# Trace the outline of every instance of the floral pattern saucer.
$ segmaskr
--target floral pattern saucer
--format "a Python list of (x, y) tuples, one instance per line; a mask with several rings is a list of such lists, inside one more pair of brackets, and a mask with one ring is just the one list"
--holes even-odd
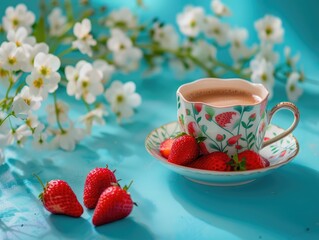
[[(262, 169), (244, 171), (230, 172), (223, 172), (203, 170), (195, 169), (184, 166), (177, 165), (169, 162), (160, 155), (159, 148), (160, 143), (166, 139), (177, 135), (180, 131), (178, 122), (172, 122), (155, 129), (148, 135), (145, 141), (145, 147), (150, 154), (166, 167), (192, 181), (202, 184), (218, 186), (232, 186), (244, 184), (251, 182), (259, 178), (269, 174), (290, 162), (299, 152), (299, 145), (297, 139), (291, 134), (284, 138), (262, 149), (259, 153), (270, 162), (270, 166)], [(266, 131), (265, 138), (270, 138), (284, 131), (284, 130), (277, 126), (270, 124)]]

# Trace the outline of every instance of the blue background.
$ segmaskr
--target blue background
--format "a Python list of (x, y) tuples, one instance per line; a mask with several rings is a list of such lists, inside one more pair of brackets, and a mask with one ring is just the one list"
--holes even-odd
[[(319, 93), (318, 84), (305, 83), (303, 87), (305, 92), (297, 104), (301, 113), (301, 121), (294, 133), (300, 143), (301, 151), (292, 163), (272, 174), (247, 185), (227, 188), (202, 186), (191, 182), (169, 171), (148, 155), (144, 147), (144, 140), (147, 134), (155, 128), (176, 119), (175, 91), (182, 82), (175, 80), (174, 76), (165, 72), (158, 76), (142, 80), (139, 74), (132, 74), (120, 77), (126, 80), (135, 80), (144, 102), (132, 120), (122, 125), (117, 125), (113, 117), (107, 118), (107, 126), (96, 127), (92, 134), (79, 144), (74, 152), (55, 151), (47, 152), (37, 152), (31, 148), (19, 149), (11, 146), (6, 152), (6, 163), (0, 167), (0, 239), (170, 239), (319, 239), (319, 172), (318, 158), (319, 154), (318, 136), (319, 122)], [(31, 174), (37, 172), (43, 180), (48, 181), (54, 178), (61, 178), (69, 182), (81, 202), (84, 181), (87, 173), (95, 167), (102, 167), (107, 163), (112, 170), (116, 168), (117, 177), (122, 179), (122, 184), (128, 183), (133, 179), (134, 183), (131, 189), (131, 195), (138, 205), (127, 219), (97, 228), (93, 227), (91, 223), (92, 211), (86, 210), (80, 219), (50, 215), (36, 198), (41, 188)], [(314, 0), (224, 1), (231, 9), (234, 15), (228, 20), (232, 25), (247, 27), (252, 34), (251, 43), (257, 41), (252, 22), (268, 13), (276, 15), (282, 18), (285, 31), (285, 43), (301, 53), (302, 57), (300, 62), (308, 77), (319, 80), (319, 56), (318, 3)], [(111, 9), (126, 6), (134, 10), (145, 20), (157, 16), (167, 22), (175, 23), (175, 16), (188, 3), (204, 6), (207, 12), (210, 12), (210, 1), (144, 1), (147, 10), (137, 8), (134, 1), (91, 1), (97, 6), (106, 3)], [(292, 117), (286, 113), (278, 113), (273, 122), (283, 127), (288, 127)], [(275, 98), (270, 102), (269, 106), (286, 99), (283, 85), (277, 84), (275, 88)], [(67, 100), (72, 104), (72, 117), (84, 112), (84, 107), (62, 94), (59, 96)], [(6, 6), (16, 4), (22, 1), (1, 1), (0, 15), (2, 16)], [(28, 1), (28, 8), (37, 12), (37, 1)], [(187, 75), (185, 81), (189, 81), (201, 75)]]

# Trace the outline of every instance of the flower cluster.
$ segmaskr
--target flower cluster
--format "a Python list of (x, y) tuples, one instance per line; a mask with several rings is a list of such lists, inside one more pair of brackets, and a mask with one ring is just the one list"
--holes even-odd
[[(34, 146), (44, 148), (61, 148), (65, 150), (73, 150), (77, 144), (86, 134), (90, 134), (93, 124), (105, 124), (105, 117), (112, 111), (120, 123), (122, 119), (131, 117), (143, 99), (136, 91), (135, 82), (123, 82), (112, 79), (115, 72), (129, 73), (140, 68), (142, 59), (148, 67), (148, 73), (159, 73), (163, 64), (167, 62), (179, 74), (199, 68), (208, 76), (217, 77), (232, 75), (265, 85), (271, 94), (276, 79), (286, 84), (287, 97), (294, 102), (303, 93), (298, 84), (305, 79), (303, 72), (297, 68), (299, 55), (292, 56), (290, 47), (284, 49), (284, 61), (280, 63), (279, 53), (275, 51), (275, 46), (283, 42), (284, 32), (281, 20), (277, 17), (268, 14), (254, 23), (259, 42), (248, 46), (249, 33), (245, 28), (233, 27), (223, 20), (231, 15), (231, 10), (219, 0), (212, 0), (211, 4), (212, 12), (207, 14), (201, 6), (186, 6), (176, 18), (180, 33), (172, 25), (163, 23), (156, 18), (146, 24), (139, 23), (138, 18), (127, 8), (118, 9), (105, 14), (105, 7), (93, 12), (87, 1), (80, 1), (87, 5), (74, 17), (71, 1), (66, 0), (63, 7), (56, 1), (52, 1), (53, 6), (40, 5), (40, 15), (37, 20), (34, 14), (23, 4), (7, 8), (0, 27), (5, 38), (0, 47), (0, 83), (3, 87), (0, 103), (0, 156), (3, 156), (2, 150), (7, 146), (15, 143), (21, 146), (32, 136)], [(82, 102), (87, 111), (76, 119), (71, 119), (66, 97), (58, 98), (57, 90)], [(232, 62), (222, 61), (225, 54), (230, 55)], [(45, 109), (47, 117), (43, 117), (41, 109)]]

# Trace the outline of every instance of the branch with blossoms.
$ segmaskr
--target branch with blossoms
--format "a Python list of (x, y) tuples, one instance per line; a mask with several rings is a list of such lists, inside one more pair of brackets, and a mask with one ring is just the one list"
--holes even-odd
[[(128, 9), (124, 8), (108, 12), (106, 7), (102, 7), (98, 10), (89, 5), (89, 1), (80, 1), (84, 6), (80, 6), (75, 15), (70, 0), (65, 0), (62, 6), (57, 0), (47, 3), (42, 0), (40, 4), (40, 14), (37, 21), (34, 14), (23, 4), (7, 8), (2, 19), (3, 41), (0, 47), (0, 83), (4, 86), (0, 102), (0, 149), (15, 143), (21, 146), (32, 135), (34, 146), (47, 149), (58, 148), (73, 150), (78, 142), (86, 135), (91, 133), (94, 124), (105, 124), (105, 118), (111, 111), (119, 122), (132, 116), (135, 110), (141, 103), (141, 97), (136, 91), (136, 84), (132, 81), (124, 83), (111, 77), (117, 72), (129, 73), (140, 68), (142, 59), (148, 68), (147, 74), (159, 73), (166, 62), (180, 76), (195, 69), (201, 69), (205, 75), (210, 77), (235, 76), (266, 85), (272, 97), (275, 80), (285, 83), (288, 98), (295, 102), (302, 93), (299, 84), (305, 80), (304, 74), (297, 66), (299, 55), (291, 56), (291, 49), (287, 46), (284, 52), (285, 60), (279, 63), (279, 53), (274, 50), (274, 46), (282, 42), (284, 31), (281, 20), (275, 16), (267, 15), (254, 23), (259, 42), (251, 46), (247, 46), (248, 32), (245, 28), (232, 27), (222, 20), (231, 15), (231, 11), (220, 0), (212, 0), (212, 13), (206, 13), (202, 7), (188, 6), (176, 16), (180, 34), (170, 24), (165, 24), (156, 18), (149, 22), (139, 23), (137, 17)], [(61, 91), (81, 102), (86, 113), (77, 119), (70, 119), (67, 99), (59, 97)], [(39, 108), (46, 103), (47, 118), (39, 118)], [(231, 56), (231, 61), (223, 61), (225, 54)]]

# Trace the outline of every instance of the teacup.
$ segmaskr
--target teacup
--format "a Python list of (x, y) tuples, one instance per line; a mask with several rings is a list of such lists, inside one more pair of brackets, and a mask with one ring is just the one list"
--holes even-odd
[[(280, 102), (268, 112), (266, 111), (269, 93), (265, 87), (261, 84), (252, 83), (245, 80), (237, 79), (227, 79), (205, 78), (180, 86), (177, 91), (177, 111), (178, 119), (181, 129), (188, 134), (205, 139), (200, 145), (202, 153), (208, 153), (218, 151), (225, 152), (232, 155), (248, 149), (258, 152), (262, 148), (283, 138), (292, 132), (296, 127), (299, 121), (299, 112), (297, 107), (291, 102)], [(290, 127), (282, 133), (270, 139), (264, 139), (265, 131), (273, 116), (277, 111), (283, 109), (287, 109), (294, 113), (294, 120)]]

